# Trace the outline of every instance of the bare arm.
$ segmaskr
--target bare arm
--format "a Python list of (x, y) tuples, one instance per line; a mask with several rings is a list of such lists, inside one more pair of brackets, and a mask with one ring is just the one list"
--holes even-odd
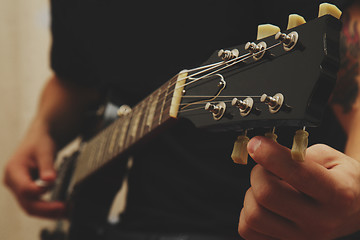
[(55, 202), (45, 202), (40, 200), (40, 196), (47, 190), (36, 185), (32, 176), (36, 172), (43, 181), (52, 182), (56, 179), (56, 173), (53, 167), (53, 161), (56, 150), (78, 134), (80, 127), (85, 120), (85, 116), (86, 110), (99, 102), (101, 98), (100, 93), (93, 89), (81, 87), (62, 82), (55, 75), (47, 83), (42, 93), (39, 105), (38, 110), (23, 140), (6, 166), (4, 183), (12, 190), (20, 204), (28, 214), (44, 217), (60, 217), (64, 215), (65, 211), (65, 207), (63, 203)]

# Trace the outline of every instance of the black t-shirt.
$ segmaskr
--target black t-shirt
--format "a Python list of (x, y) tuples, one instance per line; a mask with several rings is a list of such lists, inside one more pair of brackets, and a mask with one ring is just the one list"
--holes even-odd
[[(198, 66), (217, 49), (233, 46), (256, 39), (257, 24), (270, 23), (277, 25), (282, 29), (286, 29), (288, 13), (298, 13), (309, 20), (317, 17), (317, 9), (320, 2), (312, 0), (276, 1), (205, 0), (159, 1), (73, 0), (53, 1), (52, 2), (52, 22), (53, 44), (51, 58), (51, 65), (56, 74), (64, 80), (111, 90), (112, 100), (120, 103), (135, 104), (181, 70)], [(198, 232), (229, 234), (236, 235), (238, 218), (242, 205), (244, 195), (249, 186), (249, 177), (253, 162), (246, 166), (235, 165), (230, 158), (235, 137), (234, 133), (213, 133), (194, 128), (190, 123), (183, 121), (146, 145), (134, 154), (134, 164), (129, 175), (129, 186), (127, 206), (121, 217), (120, 229), (141, 231)], [(329, 121), (315, 134), (310, 136), (310, 141), (327, 143), (341, 150), (345, 141), (335, 138), (339, 133), (344, 134), (330, 111)], [(279, 130), (279, 142), (289, 145), (293, 132)]]

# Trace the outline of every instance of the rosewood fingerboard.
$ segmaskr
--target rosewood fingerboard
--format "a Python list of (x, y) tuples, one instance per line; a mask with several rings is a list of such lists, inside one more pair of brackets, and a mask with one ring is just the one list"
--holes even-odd
[(146, 136), (151, 134), (156, 129), (172, 118), (176, 118), (181, 98), (181, 94), (185, 81), (186, 73), (180, 73), (168, 81), (142, 101), (135, 106), (130, 113), (121, 117), (85, 144), (84, 145), (77, 160), (75, 170), (70, 189), (75, 185), (89, 176), (107, 163), (115, 159)]

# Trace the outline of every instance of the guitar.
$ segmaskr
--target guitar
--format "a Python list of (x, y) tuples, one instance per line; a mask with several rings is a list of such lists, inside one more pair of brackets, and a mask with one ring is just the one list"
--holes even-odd
[(71, 158), (65, 159), (54, 189), (53, 199), (67, 201), (71, 211), (70, 217), (71, 225), (68, 239), (95, 239), (106, 222), (110, 204), (121, 185), (122, 179), (127, 169), (127, 158), (135, 148), (144, 143), (171, 125), (176, 124), (177, 120), (184, 118), (192, 122), (197, 128), (204, 128), (214, 131), (233, 131), (243, 133), (248, 129), (267, 129), (280, 126), (305, 127), (313, 127), (319, 125), (330, 95), (335, 84), (339, 60), (338, 45), (341, 23), (331, 15), (326, 14), (316, 19), (282, 32), (274, 32), (257, 41), (214, 52), (211, 57), (198, 68), (182, 71), (140, 102), (130, 111), (126, 111), (113, 123), (81, 146), (80, 150)]

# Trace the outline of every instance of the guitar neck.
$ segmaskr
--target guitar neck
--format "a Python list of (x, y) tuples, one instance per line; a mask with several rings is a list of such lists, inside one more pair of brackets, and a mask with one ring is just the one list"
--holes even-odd
[(117, 158), (146, 137), (151, 135), (157, 129), (162, 126), (171, 119), (175, 119), (177, 117), (184, 81), (185, 83), (186, 72), (182, 72), (168, 81), (142, 101), (135, 106), (130, 113), (121, 117), (97, 135), (84, 145), (77, 160), (75, 171), (73, 177), (73, 185), (74, 185), (86, 178), (110, 161)]

